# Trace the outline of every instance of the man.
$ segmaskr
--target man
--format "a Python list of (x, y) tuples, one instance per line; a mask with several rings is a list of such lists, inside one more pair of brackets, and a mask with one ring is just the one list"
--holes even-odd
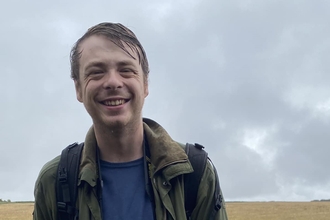
[[(80, 220), (119, 219), (157, 220), (174, 219), (181, 220), (186, 219), (183, 174), (194, 172), (183, 147), (172, 139), (160, 125), (149, 119), (142, 118), (142, 110), (145, 99), (148, 95), (148, 78), (149, 70), (147, 58), (144, 49), (132, 31), (120, 24), (106, 23), (101, 23), (89, 29), (76, 43), (71, 52), (71, 76), (74, 81), (78, 101), (84, 104), (85, 108), (92, 118), (93, 124), (86, 136), (79, 169), (77, 206)], [(41, 171), (35, 185), (35, 197), (34, 220), (56, 220), (58, 216), (56, 201), (56, 177), (60, 156), (45, 164)], [(190, 219), (199, 220), (209, 219), (214, 207), (214, 192), (217, 179), (212, 165), (208, 160), (198, 190), (198, 195), (195, 208)], [(227, 219), (224, 200), (220, 209), (216, 214), (215, 219), (221, 220)], [(152, 190), (146, 193), (146, 181), (150, 181)], [(143, 168), (148, 160), (148, 172)]]

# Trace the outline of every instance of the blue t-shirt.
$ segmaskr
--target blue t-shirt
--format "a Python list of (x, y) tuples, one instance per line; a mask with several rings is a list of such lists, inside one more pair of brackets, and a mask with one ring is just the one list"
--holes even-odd
[(102, 202), (103, 209), (102, 210), (103, 220), (154, 220), (153, 213), (153, 206), (145, 190), (144, 165), (144, 160), (142, 158), (134, 161), (122, 163), (111, 163), (103, 161), (100, 161), (101, 174), (103, 179)]

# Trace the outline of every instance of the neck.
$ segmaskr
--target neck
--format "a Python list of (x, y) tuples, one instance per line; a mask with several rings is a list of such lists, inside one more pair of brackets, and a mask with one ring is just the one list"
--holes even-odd
[(97, 141), (100, 152), (100, 159), (105, 161), (112, 162), (127, 162), (135, 160), (141, 158), (143, 155), (143, 125), (142, 120), (139, 124), (133, 128), (126, 128), (117, 130), (112, 128), (106, 128), (94, 125), (95, 136)]

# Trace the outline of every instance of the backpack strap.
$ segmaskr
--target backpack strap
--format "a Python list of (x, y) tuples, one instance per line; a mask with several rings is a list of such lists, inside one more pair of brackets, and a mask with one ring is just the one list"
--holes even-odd
[(191, 219), (191, 215), (196, 205), (197, 197), (198, 190), (201, 179), (205, 169), (208, 158), (212, 165), (215, 175), (215, 182), (214, 203), (214, 207), (210, 216), (210, 220), (215, 219), (216, 213), (221, 209), (222, 199), (219, 181), (217, 172), (215, 167), (209, 158), (207, 153), (202, 145), (195, 143), (195, 145), (187, 143), (185, 149), (188, 156), (190, 162), (194, 170), (194, 172), (184, 175), (184, 183), (185, 203), (185, 207), (187, 219)]
[(77, 188), (78, 190), (77, 183), (81, 154), (84, 144), (73, 143), (65, 148), (62, 152), (58, 168), (56, 184), (56, 192), (58, 216), (58, 220), (65, 220), (78, 219), (78, 211), (76, 208)]
[(207, 152), (202, 149), (204, 148), (202, 145), (196, 144), (195, 145), (187, 143), (185, 149), (186, 153), (188, 156), (190, 162), (194, 170), (194, 172), (184, 175), (184, 187), (185, 203), (185, 207), (187, 218), (188, 219), (190, 219), (190, 217), (196, 205), (197, 195), (198, 190), (201, 179), (204, 172), (207, 160), (208, 155)]

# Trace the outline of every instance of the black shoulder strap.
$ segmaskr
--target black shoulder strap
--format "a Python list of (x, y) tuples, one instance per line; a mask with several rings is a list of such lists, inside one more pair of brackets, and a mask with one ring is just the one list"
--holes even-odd
[[(184, 183), (185, 203), (185, 207), (187, 219), (190, 219), (192, 213), (196, 205), (197, 196), (199, 185), (207, 163), (208, 155), (203, 146), (199, 144), (195, 143), (195, 145), (187, 143), (185, 149), (188, 156), (190, 162), (195, 172), (184, 175)], [(215, 174), (216, 184), (214, 195), (214, 208), (211, 214), (210, 219), (212, 220), (220, 209), (222, 200), (217, 172), (213, 164), (212, 163), (214, 170)]]
[(207, 152), (202, 149), (204, 148), (202, 145), (196, 144), (195, 145), (187, 143), (185, 149), (186, 152), (188, 156), (190, 162), (194, 170), (194, 172), (185, 175), (184, 178), (184, 183), (185, 203), (185, 207), (187, 218), (188, 219), (189, 219), (196, 204), (197, 194), (199, 185), (206, 165), (207, 159)]
[(58, 212), (57, 212), (59, 220), (66, 220), (77, 219), (78, 215), (78, 211), (76, 209), (77, 187), (77, 181), (78, 177), (81, 154), (84, 144), (74, 143), (65, 148), (62, 152), (60, 161), (58, 166), (58, 170), (56, 184), (56, 190), (57, 206)]

